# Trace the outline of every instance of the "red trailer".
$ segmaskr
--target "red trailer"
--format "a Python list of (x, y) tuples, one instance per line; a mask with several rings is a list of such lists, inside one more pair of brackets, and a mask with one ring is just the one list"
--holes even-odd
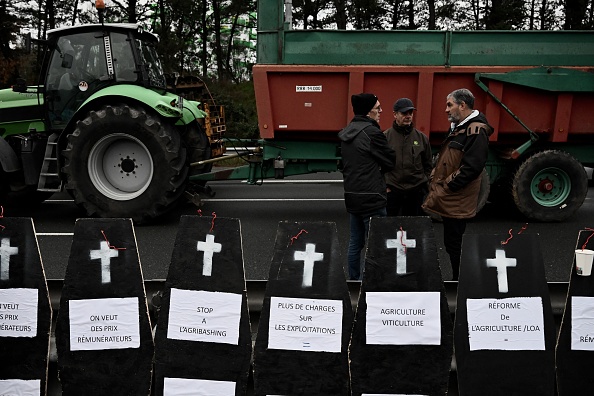
[[(572, 215), (582, 204), (587, 193), (588, 181), (584, 166), (594, 167), (594, 118), (590, 112), (594, 107), (594, 31), (491, 31), (469, 32), (435, 31), (334, 31), (292, 30), (284, 20), (283, 5), (280, 0), (261, 0), (258, 12), (258, 62), (253, 71), (260, 134), (259, 149), (247, 168), (227, 172), (223, 177), (247, 177), (253, 184), (257, 178), (336, 170), (340, 157), (337, 134), (352, 118), (350, 95), (369, 91), (377, 95), (385, 110), (391, 108), (396, 98), (405, 97), (412, 99), (416, 107), (415, 126), (427, 135), (435, 148), (439, 147), (449, 127), (445, 110), (446, 96), (457, 88), (469, 88), (476, 97), (475, 108), (485, 113), (495, 131), (490, 140), (490, 151), (482, 203), (486, 201), (490, 183), (491, 197), (511, 196), (518, 210), (531, 220), (560, 221)], [(382, 128), (387, 129), (393, 121), (386, 111), (380, 122)]]

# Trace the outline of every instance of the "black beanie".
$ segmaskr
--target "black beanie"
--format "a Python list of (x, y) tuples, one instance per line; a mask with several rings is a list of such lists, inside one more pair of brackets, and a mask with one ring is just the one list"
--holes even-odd
[(367, 115), (373, 108), (378, 100), (378, 99), (374, 94), (366, 93), (359, 93), (361, 94), (351, 96), (351, 100), (353, 111), (355, 115)]

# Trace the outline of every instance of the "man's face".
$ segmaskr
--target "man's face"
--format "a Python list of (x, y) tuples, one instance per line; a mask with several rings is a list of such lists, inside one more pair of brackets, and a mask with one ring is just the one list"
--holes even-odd
[(412, 124), (413, 120), (413, 110), (409, 110), (405, 112), (394, 111), (394, 119), (397, 125), (400, 126), (407, 126)]
[(375, 105), (372, 109), (368, 114), (368, 118), (369, 117), (379, 123), (380, 118), (380, 114), (382, 111), (382, 109), (378, 100)]
[(462, 102), (459, 104), (455, 103), (453, 98), (450, 95), (446, 101), (446, 112), (448, 116), (448, 120), (456, 124), (462, 121), (462, 112), (466, 107), (466, 103)]
[(453, 99), (453, 97), (448, 97), (446, 103), (446, 110), (445, 110), (448, 116), (448, 120), (456, 124), (460, 122), (461, 120), (461, 108), (465, 107), (465, 103), (461, 102), (460, 104), (456, 104)]

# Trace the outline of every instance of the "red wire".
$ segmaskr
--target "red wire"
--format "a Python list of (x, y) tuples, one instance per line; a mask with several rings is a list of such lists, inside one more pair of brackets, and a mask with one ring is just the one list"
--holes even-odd
[(305, 229), (301, 229), (298, 234), (294, 235), (296, 236), (291, 237), (290, 241), (290, 245), (292, 245), (293, 244), (295, 240), (297, 240), (302, 233), (308, 233)]
[(209, 232), (212, 232), (214, 228), (214, 224), (216, 217), (217, 217), (215, 212), (212, 212), (212, 216), (213, 216), (211, 223), (211, 227)]
[(406, 251), (406, 247), (407, 247), (403, 241), (404, 233), (404, 231), (401, 225), (400, 228), (401, 233), (400, 237), (400, 240), (401, 244), (404, 248), (405, 253)]
[(104, 238), (107, 243), (107, 244), (110, 249), (121, 250), (126, 250), (126, 248), (119, 248), (112, 245), (111, 245), (106, 236), (105, 232), (102, 229), (101, 232)]
[(590, 228), (585, 228), (585, 230), (590, 231), (592, 231), (592, 234), (590, 234), (583, 245), (582, 246), (582, 250), (584, 250), (585, 249), (587, 245), (589, 240), (591, 239), (594, 234), (594, 229)]
[(501, 245), (505, 245), (513, 238), (512, 229), (510, 228), (508, 232), (509, 236), (507, 239), (507, 240), (501, 242)]

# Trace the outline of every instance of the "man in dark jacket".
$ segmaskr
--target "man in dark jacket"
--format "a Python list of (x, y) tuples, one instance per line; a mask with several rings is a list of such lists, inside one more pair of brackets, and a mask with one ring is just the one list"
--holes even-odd
[(343, 163), (344, 193), (346, 208), (350, 215), (350, 236), (348, 252), (349, 279), (354, 280), (361, 279), (361, 251), (364, 247), (369, 225), (369, 219), (373, 216), (386, 216), (386, 188), (383, 173), (392, 169), (395, 161), (395, 152), (389, 147), (385, 136), (381, 131), (378, 123), (382, 109), (379, 101), (375, 95), (368, 93), (362, 93), (357, 95), (352, 95), (351, 102), (355, 116), (349, 124), (338, 135), (341, 142), (342, 159)]
[(409, 98), (400, 98), (395, 102), (393, 107), (394, 121), (392, 127), (384, 131), (390, 147), (396, 151), (396, 164), (393, 170), (384, 174), (387, 187), (387, 216), (418, 216), (425, 215), (421, 207), (428, 190), (428, 182), (433, 167), (432, 162), (432, 152), (428, 137), (414, 127), (413, 118), (414, 104)]
[(488, 155), (488, 140), (494, 129), (488, 124), (485, 115), (474, 109), (474, 95), (467, 89), (458, 89), (449, 94), (446, 101), (446, 112), (451, 123), (450, 132), (443, 143), (434, 169), (431, 176), (430, 191), (423, 205), (423, 209), (440, 215), (443, 219), (445, 248), (450, 257), (453, 273), (453, 279), (457, 281), (461, 254), (462, 235), (465, 231), (467, 219), (474, 217), (476, 212), (481, 181), (481, 175), (484, 170)]

